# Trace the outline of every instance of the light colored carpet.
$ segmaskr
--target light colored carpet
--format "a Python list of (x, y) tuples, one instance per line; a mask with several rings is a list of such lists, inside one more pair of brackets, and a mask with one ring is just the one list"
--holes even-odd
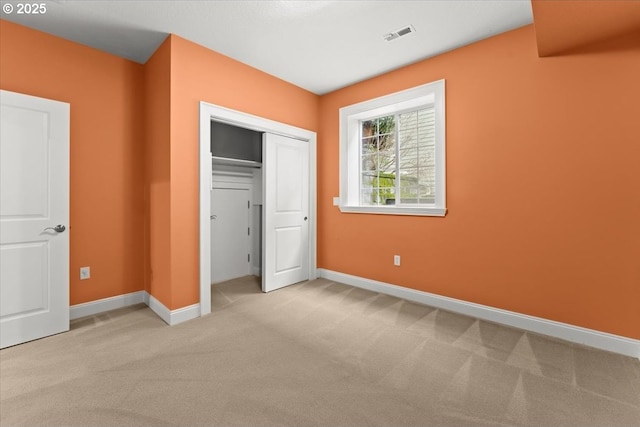
[(587, 348), (473, 319), (325, 280), (303, 283), (262, 295), (256, 278), (248, 277), (212, 286), (213, 314), (169, 328), (143, 304), (74, 321), (70, 332), (0, 351), (0, 424), (4, 426), (503, 426), (640, 426), (640, 362), (636, 359)]

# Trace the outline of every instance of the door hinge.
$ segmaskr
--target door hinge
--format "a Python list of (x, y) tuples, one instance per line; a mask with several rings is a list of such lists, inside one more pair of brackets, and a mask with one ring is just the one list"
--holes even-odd
[(247, 206), (249, 210), (250, 208), (250, 202), (248, 199)]
[(248, 235), (250, 235), (250, 229), (248, 226)]
[(250, 254), (248, 254), (247, 261), (250, 262)]

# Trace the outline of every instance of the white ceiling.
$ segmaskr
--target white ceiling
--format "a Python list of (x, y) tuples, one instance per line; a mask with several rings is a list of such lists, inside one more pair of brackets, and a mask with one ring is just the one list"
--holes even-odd
[[(145, 63), (170, 32), (266, 72), (317, 94), (323, 94), (365, 79), (532, 22), (532, 13), (530, 0), (498, 0), (346, 1), (237, 0), (233, 1), (124, 1), (46, 0), (47, 12), (43, 15), (2, 14), (2, 18), (93, 47), (141, 63)], [(390, 42), (383, 41), (383, 35), (411, 24), (416, 32)], [(2, 1), (16, 5), (20, 1)]]

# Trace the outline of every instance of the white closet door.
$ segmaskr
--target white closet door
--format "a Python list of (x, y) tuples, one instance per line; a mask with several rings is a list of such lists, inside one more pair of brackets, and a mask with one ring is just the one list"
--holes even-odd
[(263, 291), (267, 292), (309, 279), (309, 142), (273, 134), (265, 133), (263, 139), (264, 199), (264, 210)]
[(251, 264), (249, 256), (251, 252), (250, 219), (250, 193), (249, 189), (219, 188), (214, 187), (211, 192), (211, 282), (216, 283), (244, 276), (251, 274)]

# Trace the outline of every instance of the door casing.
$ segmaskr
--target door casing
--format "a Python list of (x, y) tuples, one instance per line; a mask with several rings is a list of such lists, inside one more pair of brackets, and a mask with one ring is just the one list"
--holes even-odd
[(309, 261), (309, 280), (317, 279), (316, 243), (317, 239), (316, 172), (316, 149), (317, 137), (315, 132), (246, 113), (204, 102), (200, 102), (200, 139), (199, 162), (199, 230), (200, 240), (199, 244), (200, 302), (200, 316), (211, 313), (211, 269), (210, 260), (211, 253), (210, 230), (210, 193), (212, 174), (212, 167), (210, 150), (211, 132), (210, 122), (213, 120), (261, 132), (272, 133), (307, 142), (309, 146)]

